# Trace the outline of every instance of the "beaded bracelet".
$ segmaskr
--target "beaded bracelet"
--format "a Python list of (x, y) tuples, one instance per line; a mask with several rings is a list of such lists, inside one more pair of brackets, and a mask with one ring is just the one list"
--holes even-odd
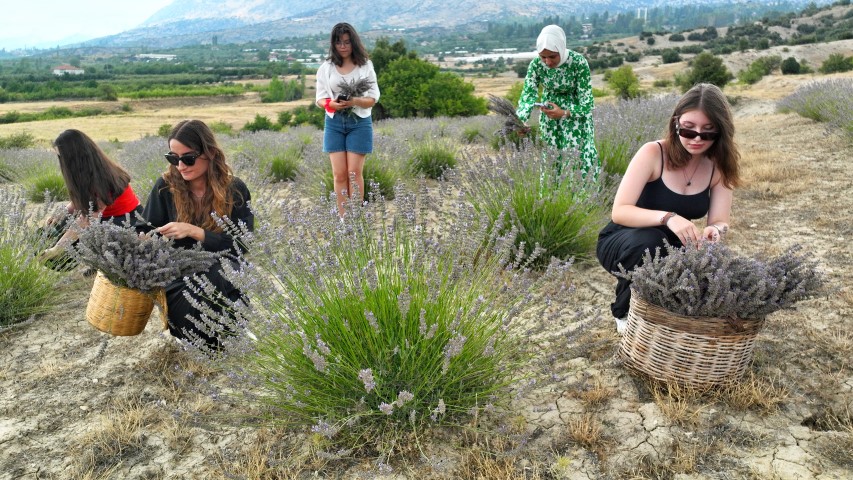
[(677, 215), (675, 212), (668, 212), (662, 216), (660, 220), (660, 224), (662, 225), (666, 225), (671, 218)]

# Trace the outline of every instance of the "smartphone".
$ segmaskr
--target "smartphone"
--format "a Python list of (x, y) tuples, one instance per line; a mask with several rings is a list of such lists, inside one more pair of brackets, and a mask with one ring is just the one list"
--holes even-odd
[(537, 107), (549, 110), (552, 109), (552, 105), (551, 107), (550, 103), (544, 102), (536, 102), (533, 104), (536, 108)]
[(340, 102), (341, 101), (349, 101), (351, 96), (342, 94), (337, 96), (336, 101)]

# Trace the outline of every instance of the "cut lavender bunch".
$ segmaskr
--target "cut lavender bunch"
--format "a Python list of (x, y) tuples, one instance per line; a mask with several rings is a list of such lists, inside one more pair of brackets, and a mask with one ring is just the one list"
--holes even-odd
[(75, 259), (100, 271), (115, 285), (139, 290), (145, 293), (150, 293), (169, 284), (173, 281), (207, 269), (218, 259), (219, 254), (198, 248), (187, 249), (173, 247), (173, 241), (158, 234), (140, 234), (131, 226), (122, 226), (92, 218), (89, 226), (79, 232), (79, 241), (69, 248), (72, 255)]
[(662, 257), (658, 248), (654, 255), (648, 250), (645, 254), (643, 264), (628, 272), (620, 268), (619, 276), (631, 280), (632, 293), (649, 302), (677, 314), (723, 318), (758, 319), (780, 309), (790, 308), (798, 301), (814, 296), (820, 291), (823, 281), (814, 261), (799, 252), (802, 247), (795, 245), (776, 257), (766, 260), (735, 255), (725, 244), (702, 244), (699, 248), (666, 246), (668, 254)]
[(504, 123), (498, 131), (502, 136), (506, 136), (511, 133), (521, 131), (529, 128), (517, 117), (515, 106), (507, 99), (490, 94), (488, 101), (488, 109), (497, 114), (504, 117)]
[(348, 99), (354, 97), (360, 96), (367, 92), (372, 86), (373, 82), (367, 78), (361, 78), (359, 79), (348, 82), (344, 80), (339, 83), (337, 87), (341, 91), (339, 96), (343, 96)]

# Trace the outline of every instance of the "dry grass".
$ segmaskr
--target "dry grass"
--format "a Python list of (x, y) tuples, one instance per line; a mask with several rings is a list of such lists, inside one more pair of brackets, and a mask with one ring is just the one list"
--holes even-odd
[(813, 188), (815, 181), (813, 175), (803, 168), (794, 164), (780, 164), (779, 158), (783, 156), (782, 152), (771, 150), (748, 148), (742, 152), (742, 173), (745, 188), (764, 200), (777, 199), (792, 194), (799, 193)]
[[(461, 453), (459, 463), (450, 476), (443, 476), (439, 478), (449, 478), (465, 480), (537, 480), (548, 478), (542, 470), (539, 462), (524, 462), (514, 453), (518, 447), (516, 443), (504, 436), (484, 438), (483, 442), (464, 448)], [(411, 478), (421, 478), (419, 475)]]
[(292, 441), (292, 437), (283, 431), (266, 429), (258, 429), (243, 446), (241, 450), (228, 457), (222, 450), (218, 452), (214, 459), (218, 466), (217, 471), (213, 474), (215, 478), (230, 479), (237, 478), (260, 479), (293, 479), (300, 478), (300, 472), (307, 471), (313, 471), (318, 474), (322, 472), (327, 462), (321, 461), (311, 455), (309, 448), (297, 441)]
[(569, 440), (592, 452), (599, 458), (604, 458), (610, 445), (605, 435), (601, 423), (593, 414), (587, 413), (571, 418), (566, 424), (566, 434)]
[(568, 396), (579, 399), (586, 408), (596, 408), (601, 406), (608, 400), (615, 396), (615, 390), (603, 384), (601, 378), (595, 378), (594, 382), (585, 386), (578, 390), (569, 390)]
[(696, 404), (703, 392), (697, 390), (693, 388), (675, 383), (653, 382), (649, 387), (653, 400), (660, 410), (662, 414), (675, 424), (682, 426), (693, 426), (698, 422), (699, 416), (704, 406)]
[(777, 411), (780, 405), (788, 399), (790, 394), (786, 388), (776, 379), (758, 375), (749, 370), (743, 378), (726, 385), (715, 393), (719, 399), (733, 408), (740, 410), (756, 410), (762, 413), (771, 413)]
[(137, 400), (119, 399), (103, 413), (97, 417), (97, 421), (88, 432), (83, 435), (78, 444), (79, 455), (74, 455), (77, 464), (75, 470), (97, 478), (120, 466), (129, 458), (137, 454), (144, 445), (143, 428), (151, 413)]

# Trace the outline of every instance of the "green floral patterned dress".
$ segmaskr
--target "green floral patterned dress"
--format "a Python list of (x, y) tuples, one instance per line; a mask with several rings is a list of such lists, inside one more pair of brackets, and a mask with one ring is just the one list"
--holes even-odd
[(567, 61), (562, 65), (553, 69), (546, 67), (538, 57), (533, 59), (530, 63), (516, 113), (522, 121), (528, 121), (534, 102), (538, 101), (538, 89), (542, 87), (542, 102), (553, 102), (561, 108), (570, 112), (566, 118), (553, 120), (540, 112), (539, 124), (541, 138), (548, 145), (561, 150), (578, 149), (580, 165), (571, 165), (570, 168), (579, 168), (585, 173), (592, 171), (596, 178), (600, 170), (600, 162), (594, 141), (594, 127), (592, 113), (594, 106), (591, 85), (591, 74), (587, 62), (583, 56), (571, 50), (567, 50)]

